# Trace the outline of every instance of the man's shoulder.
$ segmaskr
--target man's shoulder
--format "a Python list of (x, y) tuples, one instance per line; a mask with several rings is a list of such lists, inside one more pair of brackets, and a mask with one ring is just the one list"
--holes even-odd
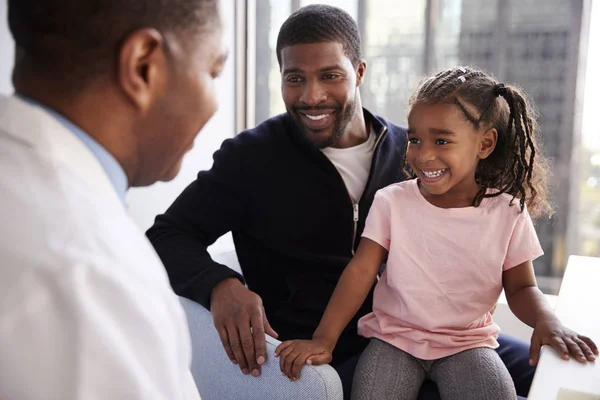
[(262, 122), (253, 128), (245, 130), (235, 136), (235, 140), (240, 143), (258, 145), (272, 142), (279, 138), (284, 134), (289, 132), (292, 128), (290, 124), (291, 120), (287, 113), (284, 113), (268, 119)]
[(290, 135), (290, 129), (293, 129), (290, 123), (290, 118), (285, 113), (266, 120), (253, 128), (245, 130), (231, 138), (224, 141), (220, 150), (235, 153), (238, 157), (242, 156), (247, 157), (260, 158), (267, 154), (271, 154), (275, 150), (280, 149)]
[(372, 119), (376, 124), (386, 128), (389, 135), (393, 138), (405, 141), (407, 137), (407, 129), (402, 126), (392, 122), (381, 116), (375, 114), (365, 109), (365, 113), (372, 118)]
[[(58, 187), (53, 188), (41, 182), (26, 181), (36, 187), (37, 196), (30, 196), (23, 190), (14, 189), (2, 196), (8, 206), (0, 211), (0, 217), (6, 222), (0, 229), (0, 252), (5, 255), (6, 267), (19, 268), (19, 273), (12, 277), (19, 281), (29, 275), (38, 275), (54, 280), (68, 274), (81, 273), (85, 274), (94, 273), (103, 274), (108, 271), (118, 271), (117, 275), (131, 275), (147, 281), (160, 269), (160, 263), (145, 238), (120, 203), (111, 200), (110, 196), (104, 197), (90, 186), (80, 185), (72, 186), (62, 181), (54, 181)], [(0, 276), (11, 272), (0, 268)]]
[(70, 166), (58, 161), (49, 154), (42, 154), (34, 148), (24, 146), (23, 149), (0, 152), (0, 167), (8, 168), (12, 173), (0, 176), (0, 183), (5, 189), (0, 197), (4, 206), (0, 208), (0, 220), (5, 221), (0, 228), (0, 248), (10, 249), (14, 252), (20, 251), (26, 254), (33, 248), (53, 254), (65, 255), (64, 249), (67, 245), (74, 248), (84, 245), (94, 246), (98, 243), (95, 237), (105, 234), (109, 237), (115, 236), (115, 231), (122, 231), (122, 227), (118, 227), (113, 223), (127, 224), (131, 221), (119, 200), (117, 194), (112, 191), (105, 191), (94, 182), (88, 181)]

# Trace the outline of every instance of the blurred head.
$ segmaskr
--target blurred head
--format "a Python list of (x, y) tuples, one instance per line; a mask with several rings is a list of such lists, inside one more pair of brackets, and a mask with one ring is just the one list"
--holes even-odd
[[(526, 205), (533, 216), (551, 212), (547, 199), (547, 161), (543, 156), (537, 136), (537, 129), (530, 106), (522, 92), (514, 86), (501, 84), (483, 72), (469, 67), (458, 67), (443, 71), (424, 80), (410, 99), (409, 126), (409, 146), (407, 152), (407, 161), (412, 171), (420, 180), (422, 190), (433, 196), (459, 191), (464, 192), (475, 190), (474, 206), (478, 206), (483, 198), (497, 196), (502, 193), (508, 193), (519, 199), (521, 206)], [(495, 193), (486, 194), (488, 188), (498, 189)]]
[(218, 109), (213, 81), (221, 72), (226, 56), (222, 43), (222, 23), (217, 0), (9, 0), (9, 25), (16, 43), (16, 56), (13, 80), (16, 90), (59, 110), (106, 147), (123, 166), (132, 186), (149, 185), (158, 180), (168, 181), (177, 175), (183, 155), (192, 147), (195, 136)]
[(312, 5), (300, 9), (289, 17), (282, 26), (279, 33), (276, 50), (282, 76), (282, 95), (287, 110), (297, 123), (306, 139), (318, 148), (335, 146), (338, 141), (351, 127), (353, 122), (362, 117), (362, 108), (359, 91), (366, 69), (366, 62), (361, 59), (360, 36), (357, 24), (348, 13), (338, 8), (325, 5)]

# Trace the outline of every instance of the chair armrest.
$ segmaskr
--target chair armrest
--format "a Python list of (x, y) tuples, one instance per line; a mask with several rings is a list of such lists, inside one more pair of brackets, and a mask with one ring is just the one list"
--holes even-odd
[(238, 366), (233, 364), (227, 356), (223, 348), (213, 322), (210, 312), (197, 303), (181, 297), (180, 301), (186, 313), (192, 342), (192, 365), (191, 370), (203, 400), (243, 399), (254, 400), (284, 399), (295, 400), (313, 399), (318, 400), (343, 400), (343, 395), (341, 381), (335, 370), (330, 365), (314, 366), (305, 365), (302, 370), (300, 379), (292, 383), (280, 373), (279, 360), (273, 356), (274, 350), (280, 342), (272, 337), (267, 336), (267, 360), (262, 367), (261, 376), (257, 377), (242, 374)]

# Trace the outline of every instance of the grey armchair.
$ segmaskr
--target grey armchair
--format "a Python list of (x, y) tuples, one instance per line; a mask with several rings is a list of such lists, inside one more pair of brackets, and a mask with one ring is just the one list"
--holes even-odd
[[(224, 351), (209, 311), (197, 303), (182, 297), (181, 302), (187, 315), (191, 335), (193, 356), (192, 365), (192, 373), (203, 400), (233, 400), (237, 399), (258, 400), (282, 399), (299, 400), (343, 400), (343, 395), (341, 381), (335, 370), (330, 365), (316, 366), (304, 365), (299, 381), (291, 382), (281, 374), (278, 359), (273, 356), (274, 350), (280, 342), (272, 337), (267, 336), (267, 360), (263, 366), (261, 376), (242, 375), (238, 366), (232, 364)], [(231, 251), (214, 257), (216, 261), (240, 272), (239, 264), (235, 252)]]

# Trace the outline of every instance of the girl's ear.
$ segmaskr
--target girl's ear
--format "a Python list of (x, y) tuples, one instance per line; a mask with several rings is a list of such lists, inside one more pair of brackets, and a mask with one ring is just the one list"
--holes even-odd
[(479, 154), (478, 155), (480, 159), (486, 159), (494, 150), (497, 143), (498, 135), (498, 131), (494, 128), (490, 128), (483, 133), (481, 137), (480, 144)]

